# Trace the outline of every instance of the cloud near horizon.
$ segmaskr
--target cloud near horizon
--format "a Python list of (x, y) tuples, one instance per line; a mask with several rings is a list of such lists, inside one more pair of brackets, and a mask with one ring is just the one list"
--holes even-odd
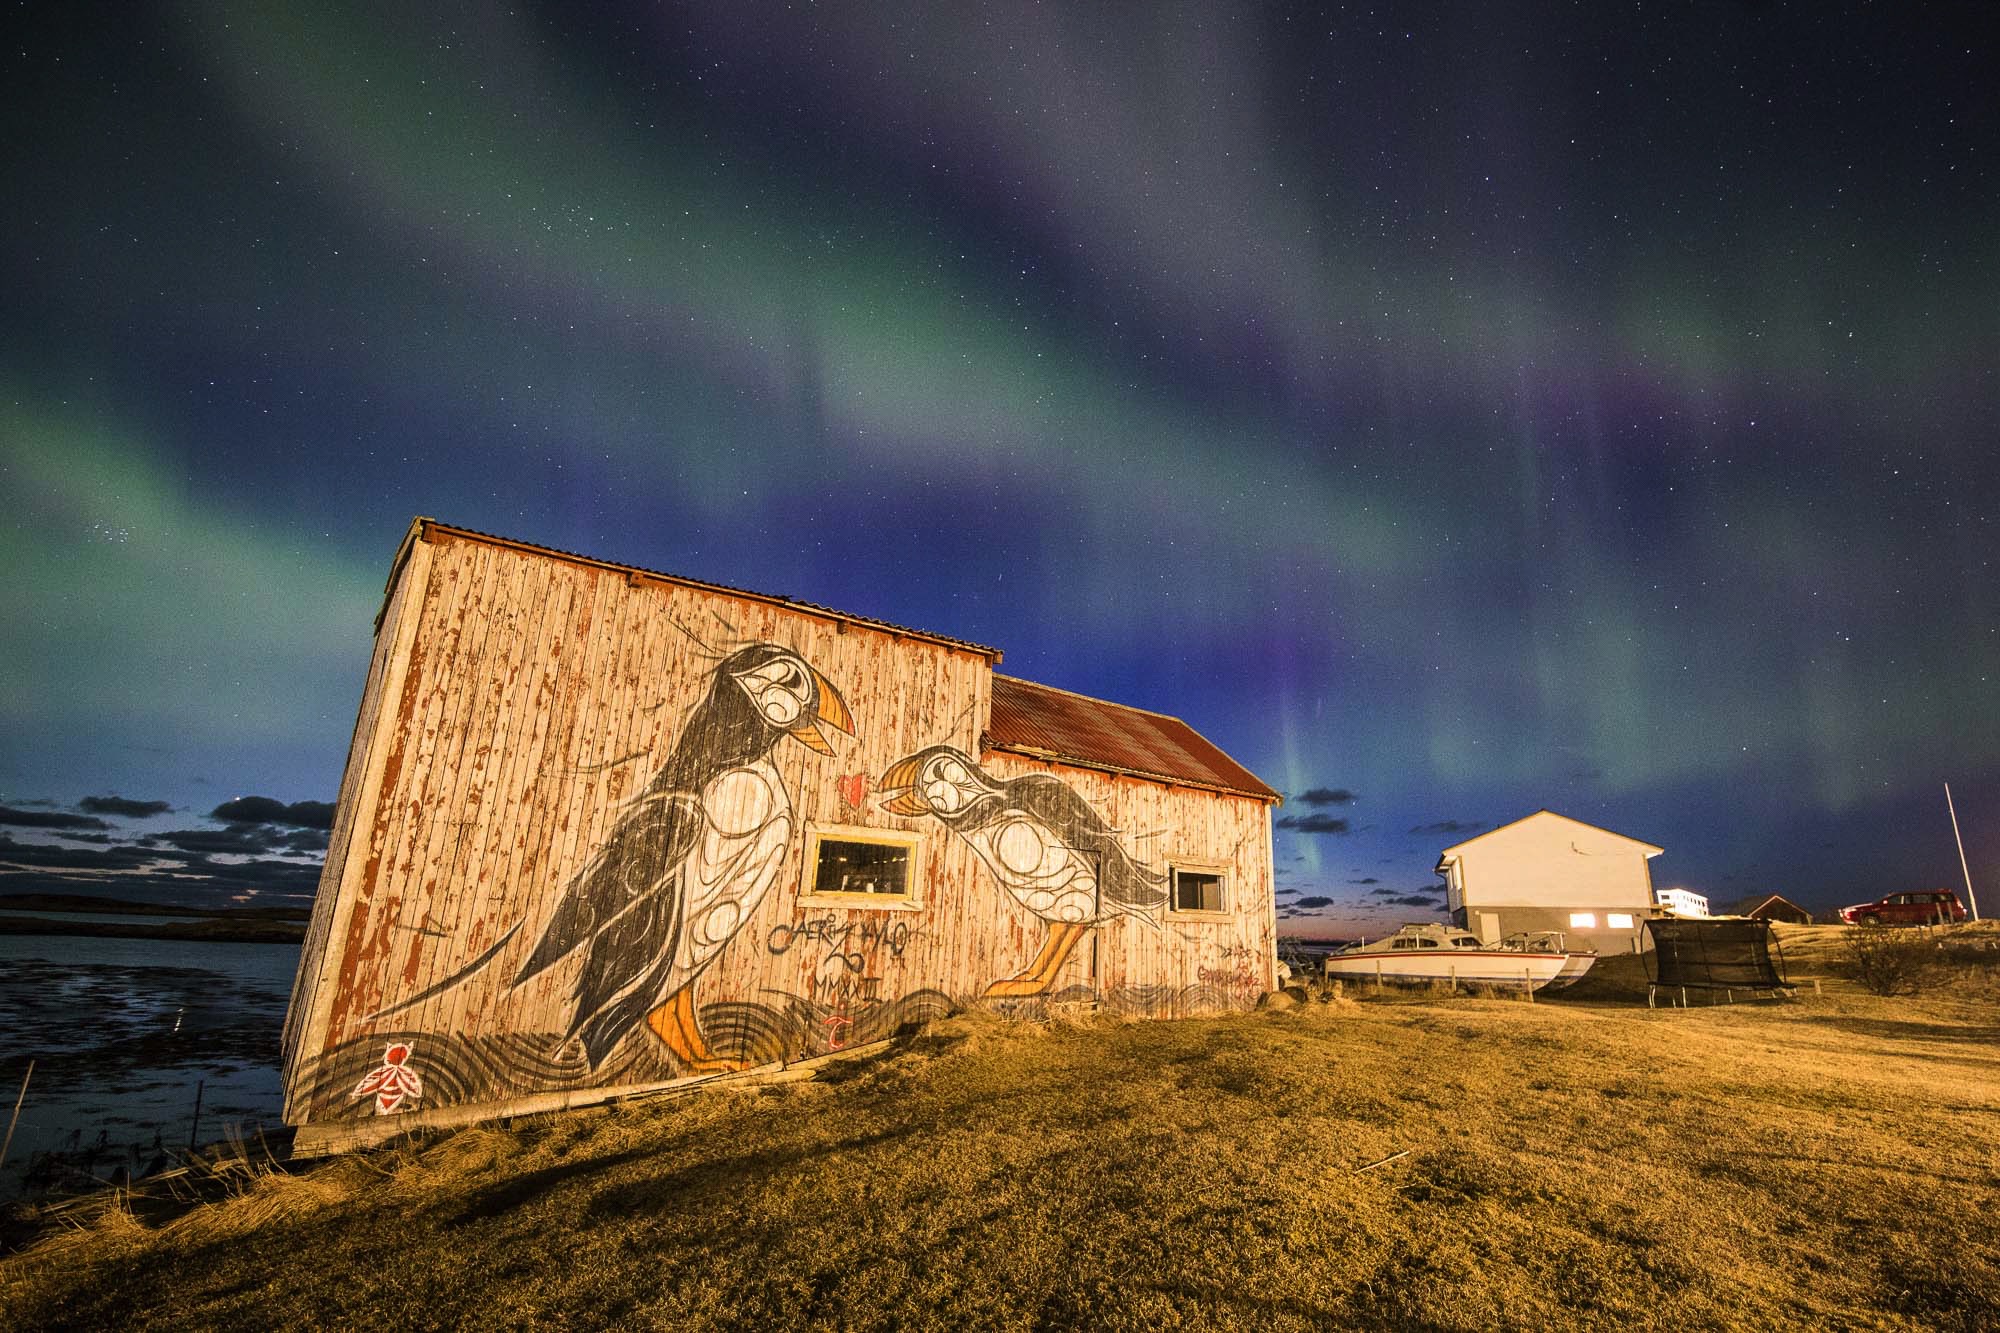
[(1277, 829), (1304, 834), (1344, 835), (1350, 832), (1350, 820), (1318, 813), (1300, 816), (1286, 816), (1276, 822)]
[(1411, 835), (1432, 834), (1452, 834), (1478, 831), (1486, 826), (1483, 821), (1462, 821), (1454, 819), (1448, 819), (1433, 823), (1416, 826), (1409, 830)]
[(100, 796), (87, 796), (78, 802), (78, 809), (93, 815), (109, 815), (132, 818), (142, 818), (165, 813), (173, 809), (169, 802), (162, 800), (135, 800), (113, 795)]
[(43, 810), (33, 810), (0, 805), (0, 825), (56, 831), (67, 830), (108, 830), (111, 826), (104, 820), (90, 816)]
[(1354, 792), (1344, 788), (1335, 788), (1315, 787), (1295, 797), (1298, 802), (1305, 805), (1316, 807), (1352, 804), (1357, 798)]
[(329, 802), (303, 801), (287, 804), (267, 796), (241, 796), (217, 806), (210, 813), (210, 817), (232, 824), (275, 824), (319, 830), (331, 830), (335, 808)]
[(0, 832), (0, 894), (60, 893), (192, 906), (221, 906), (258, 896), (308, 905), (317, 889), (321, 866), (316, 863), (263, 858), (232, 862), (217, 861), (208, 852), (171, 847), (130, 844), (79, 848), (46, 843), (22, 843)]
[(19, 841), (0, 831), (0, 893), (75, 894), (200, 907), (225, 905), (259, 897), (308, 902), (315, 895), (329, 838), (333, 805), (316, 801), (284, 802), (265, 796), (240, 797), (217, 806), (210, 815), (221, 827), (187, 827), (151, 832), (117, 830), (100, 815), (145, 819), (173, 809), (167, 801), (133, 799), (116, 795), (86, 796), (76, 805), (87, 814), (0, 806), (0, 825), (10, 825), (56, 841)]

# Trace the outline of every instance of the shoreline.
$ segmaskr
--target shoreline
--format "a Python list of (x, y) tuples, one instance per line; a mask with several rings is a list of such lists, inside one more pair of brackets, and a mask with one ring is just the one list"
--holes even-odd
[(225, 918), (193, 918), (183, 922), (135, 923), (65, 921), (55, 917), (0, 917), (0, 935), (41, 936), (72, 936), (238, 943), (303, 943), (307, 923), (265, 919), (253, 921), (230, 920)]

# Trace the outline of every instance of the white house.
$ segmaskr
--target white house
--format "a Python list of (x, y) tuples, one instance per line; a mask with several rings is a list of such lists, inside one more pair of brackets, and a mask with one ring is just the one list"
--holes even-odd
[(1707, 896), (1684, 889), (1672, 888), (1655, 890), (1656, 905), (1670, 915), (1678, 917), (1696, 917), (1705, 918), (1711, 916), (1710, 904)]
[(1644, 947), (1643, 921), (1657, 912), (1648, 863), (1664, 848), (1544, 810), (1442, 850), (1435, 870), (1446, 879), (1447, 903), (1453, 922), (1490, 943), (1519, 932), (1562, 931), (1571, 947), (1593, 947), (1602, 952), (1635, 952)]

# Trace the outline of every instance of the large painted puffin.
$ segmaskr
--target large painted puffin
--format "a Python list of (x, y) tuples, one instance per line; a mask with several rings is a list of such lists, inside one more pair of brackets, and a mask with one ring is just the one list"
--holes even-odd
[(795, 651), (766, 642), (734, 651), (715, 668), (708, 694), (689, 716), (671, 757), (618, 821), (601, 851), (571, 884), (512, 985), (520, 986), (580, 948), (589, 950), (573, 993), (575, 1005), (565, 1038), (580, 1037), (593, 1070), (642, 1018), (690, 1072), (706, 1072), (741, 1067), (710, 1050), (698, 1024), (692, 985), (762, 902), (789, 847), (794, 824), (791, 801), (770, 752), (785, 735), (822, 754), (833, 754), (820, 725), (853, 735), (853, 719), (838, 690)]
[(904, 816), (934, 816), (968, 844), (991, 873), (1023, 907), (1050, 924), (1050, 933), (1036, 957), (1020, 975), (990, 983), (985, 996), (999, 998), (1045, 994), (1077, 943), (1093, 927), (1116, 912), (1148, 919), (1166, 904), (1165, 877), (1134, 862), (1105, 821), (1064, 782), (1046, 773), (997, 780), (956, 747), (937, 744), (896, 762), (880, 778), (881, 809)]

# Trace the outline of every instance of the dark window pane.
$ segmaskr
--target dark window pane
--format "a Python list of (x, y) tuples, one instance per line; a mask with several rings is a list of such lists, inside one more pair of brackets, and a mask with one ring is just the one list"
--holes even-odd
[(818, 893), (865, 893), (907, 896), (909, 851), (908, 846), (821, 839), (813, 888)]
[(1219, 874), (1187, 871), (1174, 871), (1174, 909), (1180, 911), (1220, 912), (1224, 910), (1222, 899), (1222, 880)]

